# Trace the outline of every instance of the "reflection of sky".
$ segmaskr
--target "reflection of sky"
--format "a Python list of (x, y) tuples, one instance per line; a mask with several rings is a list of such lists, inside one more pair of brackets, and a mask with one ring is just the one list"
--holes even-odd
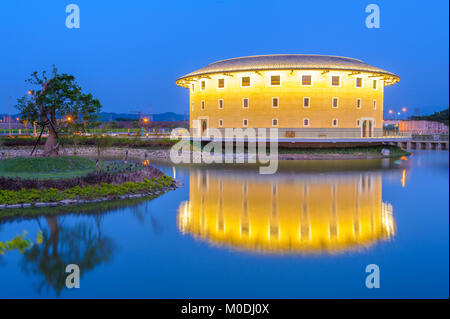
[[(103, 216), (101, 222), (101, 233), (112, 240), (115, 245), (112, 258), (82, 275), (81, 288), (77, 290), (62, 290), (61, 297), (110, 297), (189, 298), (250, 297), (255, 298), (354, 297), (358, 298), (431, 297), (448, 297), (448, 190), (448, 152), (423, 151), (414, 153), (406, 167), (405, 187), (401, 187), (402, 169), (380, 171), (382, 178), (382, 200), (393, 205), (397, 232), (390, 242), (381, 241), (367, 249), (335, 255), (296, 255), (270, 256), (245, 253), (213, 246), (205, 242), (181, 234), (177, 228), (176, 217), (181, 202), (189, 200), (189, 172), (178, 168), (177, 176), (186, 186), (147, 203), (142, 203), (133, 208), (119, 208)], [(53, 297), (56, 293), (43, 291), (39, 296), (33, 286), (38, 281), (36, 276), (24, 274), (20, 266), (24, 257), (15, 251), (0, 257), (0, 297)], [(4, 223), (0, 227), (0, 240), (9, 239), (27, 230), (30, 238), (34, 238), (38, 230), (37, 220), (16, 221)], [(381, 274), (381, 289), (369, 290), (364, 286), (365, 266), (372, 263), (379, 265)], [(67, 215), (62, 218), (62, 225), (73, 226), (81, 222), (96, 227), (94, 216)], [(172, 175), (172, 167), (165, 167), (165, 172)], [(40, 222), (45, 225), (41, 217)]]

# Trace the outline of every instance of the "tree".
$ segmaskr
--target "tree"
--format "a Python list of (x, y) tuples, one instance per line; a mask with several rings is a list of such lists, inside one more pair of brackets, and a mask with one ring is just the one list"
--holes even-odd
[[(16, 107), (21, 112), (21, 118), (32, 123), (36, 120), (41, 129), (41, 134), (46, 127), (49, 134), (44, 147), (44, 156), (53, 156), (58, 155), (58, 142), (60, 125), (82, 125), (86, 131), (88, 125), (95, 125), (101, 105), (98, 99), (94, 99), (92, 95), (82, 93), (81, 87), (76, 82), (74, 76), (63, 73), (59, 74), (56, 67), (54, 65), (51, 77), (47, 77), (46, 70), (40, 74), (33, 72), (27, 82), (38, 87), (35, 91), (31, 90), (24, 96), (18, 99)], [(61, 120), (58, 123), (57, 119), (67, 119)]]

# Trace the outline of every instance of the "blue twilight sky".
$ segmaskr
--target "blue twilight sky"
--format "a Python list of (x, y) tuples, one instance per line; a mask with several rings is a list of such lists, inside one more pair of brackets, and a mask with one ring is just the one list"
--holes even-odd
[[(102, 102), (104, 111), (123, 112), (138, 110), (147, 111), (151, 103), (154, 114), (169, 111), (182, 113), (188, 110), (188, 91), (175, 85), (175, 78), (217, 60), (248, 55), (292, 53), (337, 55), (357, 58), (400, 75), (401, 82), (385, 90), (385, 110), (406, 107), (410, 113), (430, 113), (448, 107), (449, 93), (449, 9), (447, 0), (419, 1), (323, 1), (274, 1), (211, 0), (207, 1), (167, 1), (15, 0), (1, 2), (0, 14), (0, 113), (8, 113), (8, 97), (12, 99), (11, 105), (29, 88), (24, 81), (32, 71), (48, 69), (55, 63), (60, 71), (74, 74), (85, 90), (94, 94)], [(381, 29), (368, 29), (365, 25), (365, 6), (371, 3), (379, 4), (381, 14)], [(72, 2), (80, 6), (81, 29), (67, 29), (65, 7)]]

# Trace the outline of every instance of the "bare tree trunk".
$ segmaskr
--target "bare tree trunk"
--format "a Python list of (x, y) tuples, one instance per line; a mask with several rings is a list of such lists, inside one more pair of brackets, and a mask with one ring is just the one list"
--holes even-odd
[(58, 150), (57, 137), (53, 130), (49, 126), (49, 135), (45, 143), (44, 148), (44, 153), (43, 155), (47, 157), (56, 156), (58, 155)]

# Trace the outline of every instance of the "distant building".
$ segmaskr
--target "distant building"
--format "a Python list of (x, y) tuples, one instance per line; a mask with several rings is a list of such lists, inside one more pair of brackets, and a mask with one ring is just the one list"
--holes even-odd
[(442, 123), (434, 121), (418, 120), (385, 120), (384, 125), (391, 125), (398, 127), (398, 130), (402, 132), (410, 132), (416, 135), (441, 134), (449, 134), (449, 127)]
[(229, 59), (212, 63), (203, 68), (183, 76), (176, 80), (176, 84), (190, 90), (190, 127), (193, 128), (193, 120), (200, 124), (200, 134), (208, 128), (216, 128), (220, 130), (227, 128), (278, 128), (281, 137), (310, 138), (340, 138), (345, 137), (354, 138), (383, 137), (383, 101), (384, 87), (397, 83), (401, 79), (397, 75), (352, 58), (320, 55), (310, 55), (290, 54), (288, 55), (271, 55), (253, 56)]

